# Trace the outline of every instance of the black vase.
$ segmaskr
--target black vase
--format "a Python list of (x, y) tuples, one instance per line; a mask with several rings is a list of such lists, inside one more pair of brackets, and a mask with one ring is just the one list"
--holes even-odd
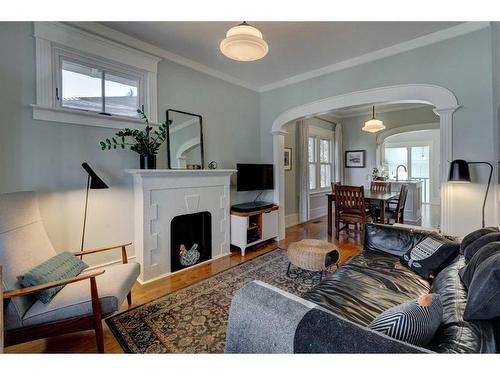
[(156, 155), (140, 155), (140, 169), (156, 169)]

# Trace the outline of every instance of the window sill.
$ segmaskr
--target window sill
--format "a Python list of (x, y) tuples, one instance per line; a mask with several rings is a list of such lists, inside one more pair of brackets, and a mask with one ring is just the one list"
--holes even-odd
[[(117, 115), (109, 116), (96, 113), (64, 108), (58, 108), (36, 105), (32, 105), (33, 111), (33, 119), (40, 120), (58, 122), (69, 124), (92, 126), (107, 128), (123, 129), (128, 128), (142, 128), (144, 125), (144, 121), (127, 117)], [(151, 123), (151, 125), (159, 125), (155, 124)]]
[(309, 196), (312, 197), (324, 196), (326, 194), (330, 193), (332, 189), (328, 188), (327, 189), (315, 191), (314, 192), (310, 192)]

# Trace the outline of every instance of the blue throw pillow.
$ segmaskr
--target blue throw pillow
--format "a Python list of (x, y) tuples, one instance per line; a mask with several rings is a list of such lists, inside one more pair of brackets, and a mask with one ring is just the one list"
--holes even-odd
[(464, 248), (463, 252), (466, 262), (469, 262), (479, 249), (491, 242), (500, 241), (500, 232), (492, 232), (485, 234), (480, 237), (474, 241)]
[(467, 289), (469, 288), (475, 273), (480, 264), (491, 256), (497, 253), (500, 253), (500, 241), (494, 241), (496, 242), (491, 242), (482, 247), (473, 255), (471, 259), (467, 264), (467, 265), (460, 269), (459, 274), (461, 280), (464, 285)]
[(464, 320), (488, 320), (500, 317), (500, 253), (496, 252), (488, 257), (479, 264), (474, 272), (473, 277), (468, 289), (467, 300), (464, 315)]
[(464, 254), (466, 248), (481, 237), (487, 234), (497, 232), (500, 230), (496, 227), (484, 227), (486, 228), (481, 228), (474, 231), (466, 235), (462, 240), (460, 246), (460, 254)]
[(409, 301), (391, 308), (383, 312), (372, 321), (368, 327), (379, 332), (398, 340), (422, 347), (427, 346), (442, 322), (443, 312), (443, 308), (439, 294), (426, 294), (415, 300)]
[[(17, 278), (23, 288), (34, 286), (42, 284), (61, 280), (77, 276), (85, 269), (89, 266), (81, 260), (79, 258), (68, 252), (63, 252), (53, 257), (32, 269), (23, 275), (17, 276)], [(35, 298), (46, 304), (64, 287), (60, 286), (41, 291), (34, 294)]]

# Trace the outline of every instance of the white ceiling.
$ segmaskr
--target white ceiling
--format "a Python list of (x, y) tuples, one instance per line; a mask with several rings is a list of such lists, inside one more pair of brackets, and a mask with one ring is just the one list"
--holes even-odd
[(260, 29), (269, 45), (269, 53), (264, 59), (254, 62), (237, 62), (224, 57), (219, 50), (219, 44), (228, 29), (240, 22), (103, 22), (102, 24), (180, 56), (246, 83), (250, 86), (261, 88), (279, 81), (351, 59), (408, 41), (458, 25), (458, 22), (256, 22), (252, 24)]

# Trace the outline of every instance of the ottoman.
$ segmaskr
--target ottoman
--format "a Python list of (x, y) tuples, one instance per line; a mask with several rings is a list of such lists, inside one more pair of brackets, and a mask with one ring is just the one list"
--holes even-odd
[(287, 277), (289, 274), (290, 268), (292, 264), (302, 269), (310, 271), (321, 271), (320, 278), (321, 281), (323, 275), (323, 271), (328, 267), (333, 264), (337, 265), (340, 258), (340, 253), (338, 247), (327, 241), (312, 239), (304, 239), (298, 242), (291, 243), (288, 248), (287, 253), (289, 261), (287, 272)]

